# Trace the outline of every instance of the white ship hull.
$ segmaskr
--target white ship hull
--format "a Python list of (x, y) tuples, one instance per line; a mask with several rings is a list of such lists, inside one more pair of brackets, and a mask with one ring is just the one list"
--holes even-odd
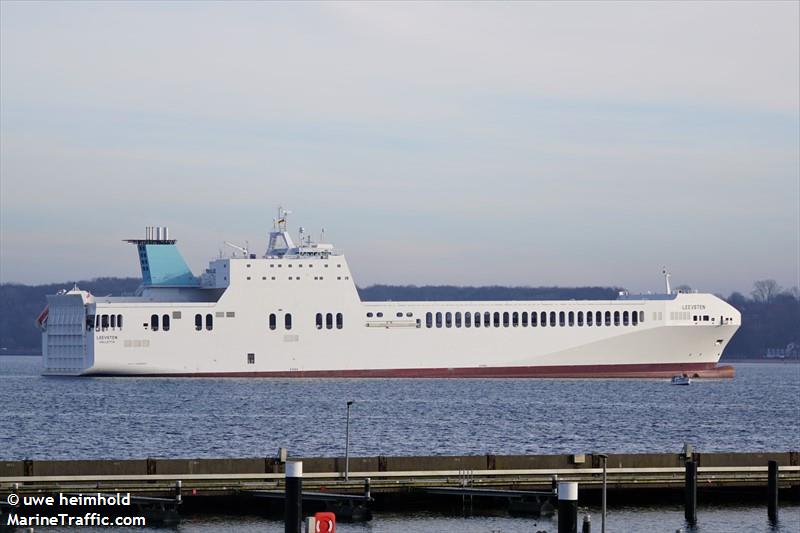
[[(139, 297), (94, 297), (80, 290), (48, 297), (49, 313), (43, 332), (44, 374), (57, 375), (345, 377), (669, 377), (679, 372), (700, 377), (732, 377), (731, 367), (716, 367), (723, 350), (741, 323), (738, 310), (711, 294), (675, 294), (652, 298), (599, 301), (420, 302), (360, 302), (345, 257), (334, 254), (317, 256), (245, 257), (213, 260), (201, 287), (146, 287)], [(165, 332), (163, 316), (168, 316), (169, 328)], [(474, 326), (477, 312), (481, 327)]]

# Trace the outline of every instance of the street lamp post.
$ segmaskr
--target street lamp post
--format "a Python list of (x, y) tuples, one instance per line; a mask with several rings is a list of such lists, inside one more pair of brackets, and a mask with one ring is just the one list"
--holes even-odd
[(354, 402), (351, 400), (346, 403), (347, 418), (346, 419), (346, 431), (345, 454), (345, 481), (349, 481), (349, 436), (350, 414), (350, 410), (351, 406)]

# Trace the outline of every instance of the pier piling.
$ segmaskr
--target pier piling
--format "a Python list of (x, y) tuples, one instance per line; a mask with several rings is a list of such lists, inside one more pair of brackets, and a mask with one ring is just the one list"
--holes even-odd
[(298, 461), (287, 461), (285, 475), (285, 533), (301, 533), (302, 509), (302, 462)]
[(693, 461), (690, 460), (685, 463), (685, 520), (691, 525), (695, 524), (697, 519), (696, 511), (697, 501), (697, 464)]
[(768, 516), (770, 521), (776, 521), (778, 516), (778, 498), (779, 494), (778, 477), (778, 463), (774, 460), (770, 460), (768, 463)]
[(558, 487), (558, 533), (577, 533), (578, 483), (574, 482), (559, 482)]

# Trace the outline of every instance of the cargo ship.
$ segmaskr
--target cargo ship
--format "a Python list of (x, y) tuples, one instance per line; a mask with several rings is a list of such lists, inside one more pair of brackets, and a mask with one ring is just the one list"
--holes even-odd
[(126, 240), (137, 249), (143, 281), (134, 296), (98, 296), (76, 287), (47, 297), (47, 305), (36, 321), (42, 331), (43, 369), (44, 375), (97, 376), (404, 378), (669, 378), (677, 374), (703, 378), (733, 377), (733, 367), (717, 365), (724, 349), (742, 322), (737, 310), (713, 294), (673, 291), (665, 270), (665, 293), (634, 295), (624, 293), (612, 300), (362, 302), (345, 256), (331, 244), (315, 241), (300, 228), (296, 243), (287, 228), (288, 211), (279, 210), (262, 255), (238, 246), (229, 256), (212, 259), (203, 273), (194, 276), (165, 227), (147, 227), (143, 238)]

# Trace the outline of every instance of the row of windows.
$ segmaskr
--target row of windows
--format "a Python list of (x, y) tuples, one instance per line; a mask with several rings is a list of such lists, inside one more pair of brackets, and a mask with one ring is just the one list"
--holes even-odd
[[(334, 321), (334, 313), (326, 313), (324, 316), (324, 327), (327, 329), (333, 329)], [(335, 313), (335, 319), (336, 329), (343, 329), (343, 313)], [(315, 318), (316, 328), (319, 329), (323, 329), (323, 313), (317, 313)]]
[(115, 329), (117, 328), (122, 329), (123, 319), (121, 314), (104, 314), (102, 315), (95, 315), (92, 320), (91, 314), (87, 323), (89, 328), (93, 327), (98, 330), (106, 330), (110, 328)]
[[(269, 328), (271, 330), (277, 329), (277, 316), (275, 313), (271, 313), (268, 318)], [(284, 316), (284, 327), (287, 331), (292, 329), (292, 317), (291, 313), (286, 313)]]
[[(161, 318), (160, 326), (163, 331), (170, 331), (170, 314), (164, 314)], [(159, 315), (153, 313), (150, 318), (150, 329), (153, 331), (159, 331)]]
[[(288, 268), (292, 268), (294, 264), (290, 263), (286, 263)], [(283, 264), (278, 262), (277, 266), (278, 268), (282, 268)], [(275, 263), (271, 263), (269, 268), (273, 268), (276, 266)], [(251, 268), (252, 265), (250, 263), (246, 264), (246, 268)], [(309, 263), (307, 268), (313, 268), (313, 264)], [(298, 268), (302, 268), (303, 264), (299, 263), (301, 264), (297, 264)], [(329, 263), (328, 265), (327, 263), (323, 265), (325, 268), (329, 268)], [(342, 264), (337, 264), (336, 266), (337, 268), (341, 268)]]
[[(289, 276), (287, 280), (301, 280), (300, 276)], [(313, 280), (324, 280), (324, 276), (314, 276)], [(276, 280), (276, 276), (271, 276), (270, 280)], [(342, 280), (342, 276), (337, 276), (336, 280)], [(261, 279), (263, 280), (267, 280), (267, 276), (262, 276)], [(245, 280), (251, 280), (251, 276), (247, 276)], [(344, 279), (349, 280), (349, 276), (345, 276)], [(223, 279), (227, 280), (227, 276)]]
[[(196, 314), (194, 322), (195, 322), (195, 330), (199, 331), (203, 329), (203, 318), (202, 314)], [(212, 314), (205, 314), (205, 329), (209, 331), (213, 330), (213, 318)]]
[(476, 327), (521, 327), (590, 326), (635, 326), (644, 321), (644, 311), (616, 311), (576, 312), (547, 312), (542, 312), (483, 312), (464, 312), (446, 312), (426, 313), (426, 327), (447, 328)]
[[(371, 318), (375, 315), (377, 318), (381, 318), (385, 315), (384, 314), (383, 312), (377, 312), (375, 313), (371, 312), (367, 312), (366, 314), (367, 318)], [(395, 313), (397, 318), (402, 318), (404, 313), (399, 311)], [(406, 312), (405, 315), (407, 317), (413, 317), (413, 313), (411, 312)]]

